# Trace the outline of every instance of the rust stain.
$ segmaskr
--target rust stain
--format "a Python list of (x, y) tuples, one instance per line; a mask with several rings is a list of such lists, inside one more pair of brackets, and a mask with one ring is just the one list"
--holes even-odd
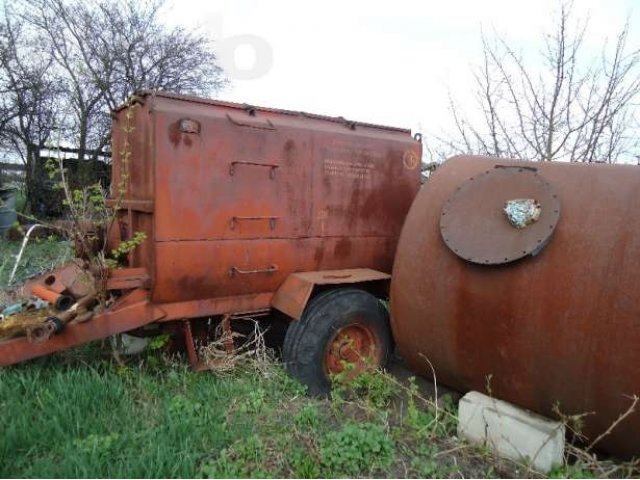
[(168, 136), (171, 144), (176, 148), (179, 146), (182, 134), (179, 127), (179, 121), (175, 121), (175, 122), (170, 124), (168, 131)]
[[(457, 157), (446, 162), (419, 192), (407, 216), (395, 259), (391, 291), (392, 325), (399, 352), (416, 371), (425, 372), (424, 354), (431, 362), (441, 383), (457, 389), (486, 391), (488, 375), (494, 396), (554, 418), (553, 406), (558, 401), (564, 414), (597, 413), (586, 417), (584, 432), (591, 440), (605, 431), (630, 404), (628, 396), (640, 393), (640, 378), (638, 374), (640, 334), (640, 302), (629, 302), (628, 289), (638, 283), (640, 240), (640, 171), (636, 166), (578, 165), (542, 162), (530, 163), (483, 157)], [(636, 411), (601, 441), (600, 449), (626, 458), (640, 454), (640, 413)], [(504, 202), (511, 198), (539, 198), (542, 208), (540, 220), (522, 229), (512, 228), (503, 212)], [(455, 244), (441, 229), (442, 213), (454, 215), (447, 227), (475, 254), (514, 260), (500, 265), (482, 265), (469, 261), (450, 247)], [(493, 172), (498, 165), (501, 185), (464, 192), (464, 210), (446, 209), (447, 202), (485, 172)], [(538, 235), (537, 227), (550, 218), (554, 220), (544, 224), (553, 234), (542, 250), (535, 255), (521, 244)], [(490, 237), (496, 232), (486, 227), (493, 224), (513, 240), (501, 243)], [(538, 190), (536, 176), (548, 181), (549, 189)], [(548, 202), (556, 194), (560, 209)]]

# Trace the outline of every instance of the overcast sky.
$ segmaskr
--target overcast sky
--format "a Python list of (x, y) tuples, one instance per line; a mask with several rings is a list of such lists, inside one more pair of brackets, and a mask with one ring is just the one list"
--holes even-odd
[[(517, 48), (529, 54), (542, 47), (542, 32), (553, 26), (553, 16), (558, 7), (558, 0), (449, 0), (412, 2), (400, 0), (378, 1), (321, 1), (197, 0), (183, 1), (173, 0), (169, 7), (171, 21), (206, 30), (216, 41), (219, 54), (231, 81), (231, 87), (219, 94), (218, 98), (258, 105), (344, 116), (351, 119), (411, 128), (428, 134), (437, 132), (449, 120), (447, 93), (449, 88), (455, 97), (465, 102), (473, 88), (472, 68), (480, 59), (480, 30), (498, 32)], [(606, 37), (612, 42), (629, 15), (631, 19), (632, 32), (629, 43), (640, 49), (640, 0), (574, 0), (574, 15), (590, 18), (587, 45), (594, 53), (600, 50)]]

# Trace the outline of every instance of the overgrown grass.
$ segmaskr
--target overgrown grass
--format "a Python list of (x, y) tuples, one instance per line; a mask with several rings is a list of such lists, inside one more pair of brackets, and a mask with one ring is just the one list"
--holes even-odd
[[(71, 259), (71, 247), (69, 242), (62, 240), (57, 237), (53, 236), (45, 239), (35, 238), (30, 239), (22, 258), (16, 273), (15, 284), (19, 284), (27, 278), (47, 271)], [(0, 238), (0, 290), (7, 288), (9, 279), (22, 243), (21, 241), (10, 241)]]
[(63, 355), (0, 371), (0, 424), (3, 430), (0, 439), (0, 477), (193, 477), (199, 475), (205, 463), (232, 442), (250, 437), (257, 419), (252, 409), (232, 415), (231, 408), (241, 399), (251, 399), (257, 390), (265, 404), (273, 405), (300, 393), (300, 387), (284, 375), (278, 375), (270, 382), (248, 371), (233, 378), (193, 373), (181, 362), (143, 362), (125, 367), (100, 358), (100, 353), (91, 348), (85, 350), (88, 354), (70, 359)]
[[(304, 478), (327, 477), (529, 477), (537, 475), (527, 467), (493, 457), (489, 452), (465, 444), (455, 437), (455, 405), (441, 397), (437, 412), (433, 403), (421, 397), (414, 382), (404, 385), (385, 375), (367, 374), (359, 379), (354, 390), (339, 383), (331, 400), (306, 397), (302, 386), (283, 372), (278, 364), (238, 370), (228, 374), (192, 373), (182, 359), (168, 359), (156, 351), (130, 360), (126, 366), (112, 361), (106, 348), (94, 345), (15, 367), (0, 370), (0, 477), (295, 477)], [(553, 471), (555, 477), (592, 476), (598, 473), (578, 464)]]

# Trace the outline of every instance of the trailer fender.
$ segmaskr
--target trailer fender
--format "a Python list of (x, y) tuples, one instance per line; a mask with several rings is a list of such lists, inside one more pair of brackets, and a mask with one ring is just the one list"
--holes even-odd
[(293, 319), (299, 320), (316, 287), (323, 286), (337, 286), (341, 285), (360, 286), (364, 289), (370, 291), (378, 296), (387, 297), (391, 275), (386, 273), (366, 268), (357, 268), (355, 269), (331, 270), (293, 273), (288, 276), (272, 297), (271, 304), (273, 308), (284, 313)]

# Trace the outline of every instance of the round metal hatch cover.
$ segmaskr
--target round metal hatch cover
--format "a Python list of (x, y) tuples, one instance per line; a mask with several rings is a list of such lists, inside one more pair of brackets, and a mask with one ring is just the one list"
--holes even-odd
[[(554, 231), (559, 219), (560, 211), (560, 203), (551, 185), (531, 167), (507, 166), (497, 166), (492, 170), (488, 170), (466, 181), (450, 196), (443, 206), (440, 218), (440, 229), (442, 237), (447, 246), (458, 256), (470, 262), (486, 265), (494, 265), (508, 263), (532, 254), (537, 254), (547, 243)], [(521, 201), (524, 199), (539, 206), (539, 217), (521, 229), (513, 225), (505, 212), (505, 205), (511, 201)]]

